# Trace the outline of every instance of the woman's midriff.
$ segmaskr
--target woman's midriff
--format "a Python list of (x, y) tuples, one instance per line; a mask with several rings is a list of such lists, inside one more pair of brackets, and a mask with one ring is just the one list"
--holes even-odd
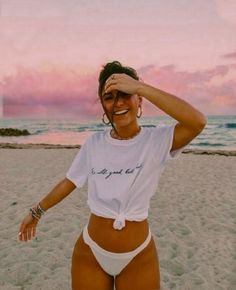
[(98, 216), (91, 213), (88, 225), (88, 231), (90, 236), (99, 246), (108, 251), (119, 253), (132, 251), (143, 243), (148, 236), (149, 228), (148, 219), (138, 222), (125, 220), (125, 227), (120, 230), (113, 229), (113, 225), (114, 219), (106, 218)]

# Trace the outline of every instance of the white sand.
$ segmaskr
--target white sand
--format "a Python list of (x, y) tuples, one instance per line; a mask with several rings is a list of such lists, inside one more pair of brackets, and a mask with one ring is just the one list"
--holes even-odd
[[(236, 289), (236, 156), (230, 156), (182, 154), (180, 158), (168, 164), (161, 178), (157, 193), (152, 199), (149, 219), (152, 232), (157, 245), (160, 262), (162, 290), (232, 290)], [(0, 211), (1, 215), (0, 230), (0, 290), (7, 290), (19, 289), (30, 290), (38, 289), (49, 290), (70, 290), (70, 273), (71, 257), (74, 245), (83, 227), (88, 220), (89, 212), (86, 202), (86, 186), (80, 191), (76, 190), (62, 202), (48, 211), (41, 221), (38, 227), (37, 238), (27, 243), (18, 241), (18, 230), (23, 217), (27, 214), (29, 208), (40, 200), (56, 183), (62, 179), (78, 149), (0, 149)]]

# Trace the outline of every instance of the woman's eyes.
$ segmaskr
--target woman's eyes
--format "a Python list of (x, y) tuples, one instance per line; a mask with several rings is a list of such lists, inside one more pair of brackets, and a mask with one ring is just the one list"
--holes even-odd
[[(111, 94), (108, 94), (104, 96), (104, 99), (105, 101), (110, 100), (114, 100), (116, 97)], [(118, 97), (127, 98), (131, 96), (131, 95), (126, 93), (120, 92), (118, 93)]]
[(130, 95), (126, 93), (122, 92), (119, 92), (118, 95), (120, 97), (129, 97)]
[(112, 100), (114, 98), (113, 95), (106, 95), (104, 98), (104, 100)]

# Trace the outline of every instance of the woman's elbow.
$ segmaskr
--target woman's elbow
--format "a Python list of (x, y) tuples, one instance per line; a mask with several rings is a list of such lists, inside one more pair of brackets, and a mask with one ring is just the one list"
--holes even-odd
[(67, 190), (67, 191), (72, 192), (76, 187), (76, 185), (70, 180), (66, 177), (62, 180), (63, 185), (63, 187), (64, 185)]
[(197, 128), (199, 132), (199, 133), (204, 129), (207, 124), (207, 117), (203, 114), (201, 114), (197, 123)]

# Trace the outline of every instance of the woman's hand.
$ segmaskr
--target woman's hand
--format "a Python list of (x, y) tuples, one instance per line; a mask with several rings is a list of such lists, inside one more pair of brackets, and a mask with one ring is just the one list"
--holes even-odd
[(23, 220), (20, 227), (19, 234), (19, 240), (22, 241), (26, 241), (30, 240), (35, 236), (36, 232), (36, 228), (39, 221), (35, 218), (29, 213)]
[(120, 74), (114, 73), (116, 74), (112, 74), (107, 80), (105, 84), (104, 91), (106, 94), (114, 90), (116, 90), (129, 94), (133, 95), (138, 94), (139, 87), (140, 88), (143, 84), (143, 83), (135, 79), (124, 73)]

